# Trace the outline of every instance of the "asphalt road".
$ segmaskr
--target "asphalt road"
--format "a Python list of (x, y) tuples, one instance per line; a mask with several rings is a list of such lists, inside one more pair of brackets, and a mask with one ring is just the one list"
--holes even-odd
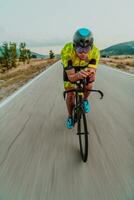
[(102, 101), (97, 94), (91, 94), (90, 99), (92, 110), (87, 116), (88, 123), (88, 127), (90, 131), (89, 144), (89, 155), (87, 163), (82, 163), (79, 152), (78, 137), (75, 133), (77, 129), (67, 130), (65, 126), (65, 122), (67, 115), (65, 103), (62, 96), (63, 87), (62, 80), (62, 67), (59, 62), (53, 65), (50, 69), (30, 84), (27, 88), (23, 90), (17, 95), (6, 103), (1, 106), (0, 111), (0, 200), (93, 200), (134, 200), (134, 77), (114, 70), (105, 66), (100, 66), (97, 73), (97, 79), (94, 88), (102, 90), (105, 95)]

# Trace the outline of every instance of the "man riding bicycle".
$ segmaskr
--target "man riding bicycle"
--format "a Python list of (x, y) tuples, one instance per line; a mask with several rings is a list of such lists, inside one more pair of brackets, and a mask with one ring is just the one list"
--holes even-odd
[[(64, 67), (64, 86), (65, 90), (70, 90), (75, 88), (76, 87), (75, 82), (82, 79), (86, 78), (87, 80), (86, 88), (84, 93), (83, 102), (83, 106), (85, 113), (90, 112), (90, 105), (87, 99), (90, 93), (88, 90), (91, 90), (93, 87), (93, 83), (95, 80), (96, 71), (100, 56), (100, 52), (99, 52), (98, 48), (95, 47), (92, 33), (89, 29), (85, 28), (79, 28), (75, 33), (73, 37), (73, 42), (71, 43), (67, 43), (64, 47), (61, 52), (62, 63)], [(68, 118), (66, 123), (66, 127), (70, 129), (71, 128), (73, 128), (74, 124), (73, 120), (72, 115), (74, 104), (75, 96), (73, 92), (67, 94), (66, 105), (67, 105), (68, 113)]]

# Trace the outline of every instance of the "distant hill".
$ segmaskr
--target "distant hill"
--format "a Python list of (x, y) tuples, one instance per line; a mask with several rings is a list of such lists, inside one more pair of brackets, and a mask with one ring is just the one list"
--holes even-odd
[(47, 58), (47, 55), (44, 55), (33, 52), (31, 52), (32, 56), (32, 57), (36, 56), (36, 58)]
[[(31, 53), (31, 57), (34, 58), (46, 58), (46, 56), (38, 53), (32, 52)], [(19, 56), (19, 49), (17, 49), (17, 56)]]
[(134, 41), (130, 41), (128, 42), (122, 43), (114, 45), (100, 51), (101, 52), (101, 56), (104, 57), (108, 56), (121, 55), (134, 55)]
[[(40, 54), (39, 53), (31, 52), (31, 56), (34, 58), (47, 58), (49, 56)], [(17, 49), (17, 55), (19, 58), (19, 49)], [(1, 50), (0, 51), (0, 57), (2, 57), (3, 56)]]

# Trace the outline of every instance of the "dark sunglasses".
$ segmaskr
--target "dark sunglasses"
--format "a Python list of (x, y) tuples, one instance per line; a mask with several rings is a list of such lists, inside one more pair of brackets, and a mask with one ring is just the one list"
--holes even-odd
[(76, 47), (76, 51), (79, 53), (87, 53), (90, 49), (91, 51), (91, 47), (90, 46), (88, 47)]

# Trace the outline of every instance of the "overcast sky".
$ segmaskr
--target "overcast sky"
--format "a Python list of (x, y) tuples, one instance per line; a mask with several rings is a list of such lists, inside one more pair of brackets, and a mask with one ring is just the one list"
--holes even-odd
[(0, 0), (0, 42), (7, 41), (14, 41), (18, 42), (23, 40), (28, 42), (36, 46), (42, 46), (51, 42), (53, 45), (63, 44), (66, 42), (71, 41), (73, 34), (77, 28), (84, 27), (90, 28), (94, 34), (96, 45), (101, 49), (117, 43), (134, 40), (134, 0), (58, 0), (54, 1), (46, 0), (37, 0), (39, 1), (31, 0)]

